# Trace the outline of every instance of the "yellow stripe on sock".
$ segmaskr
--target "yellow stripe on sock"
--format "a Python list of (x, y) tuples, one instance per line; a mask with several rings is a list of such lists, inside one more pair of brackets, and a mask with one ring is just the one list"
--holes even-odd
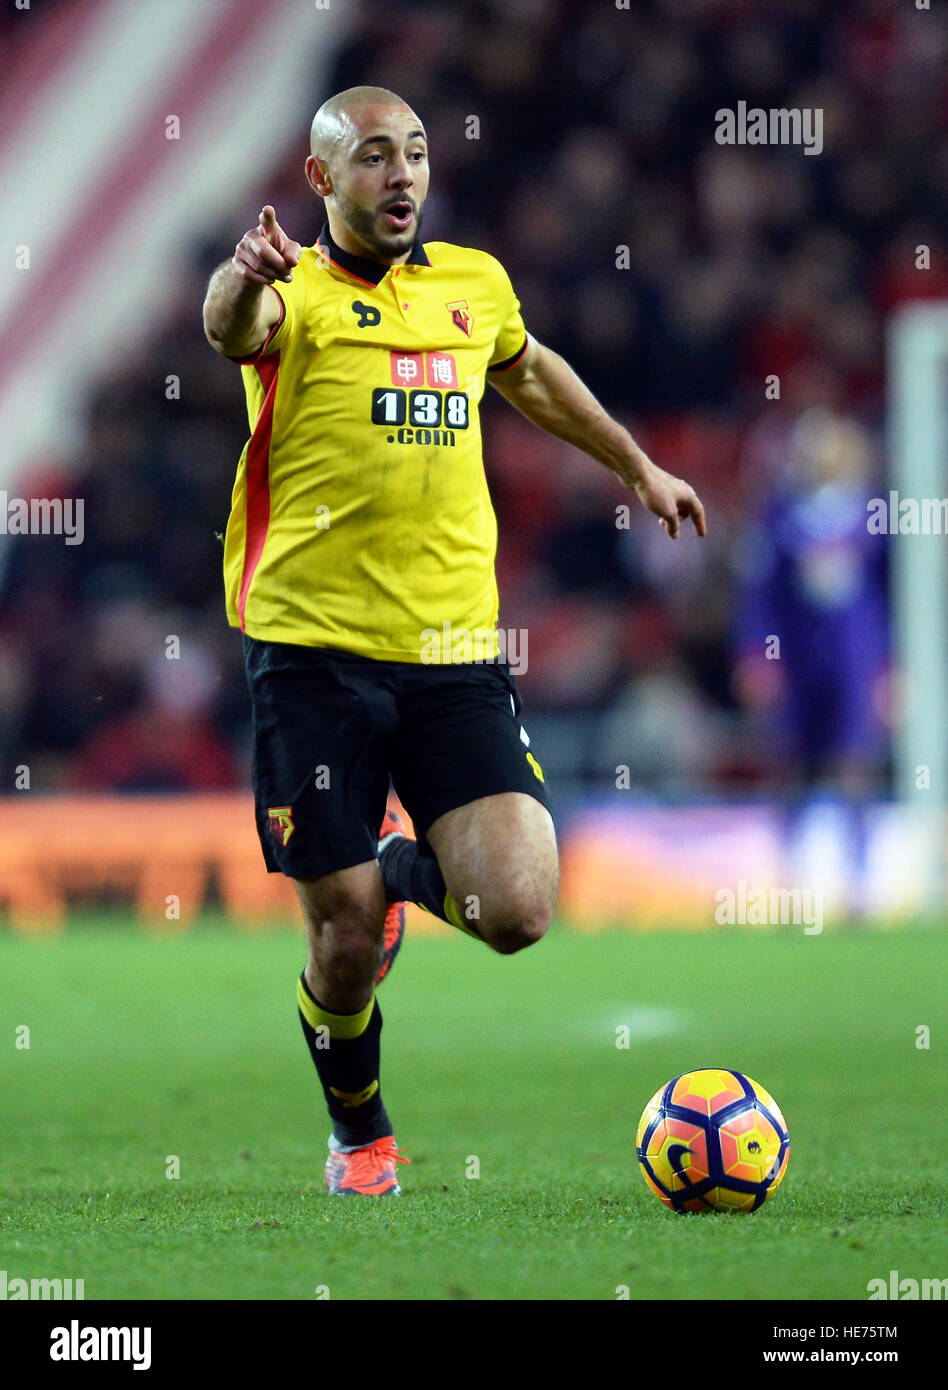
[(333, 1096), (342, 1100), (344, 1108), (357, 1108), (373, 1097), (379, 1089), (379, 1081), (375, 1079), (360, 1092), (348, 1093), (331, 1086), (330, 1090)]
[(482, 941), (483, 937), (464, 918), (456, 901), (450, 893), (446, 891), (444, 901), (444, 911), (446, 920), (459, 930), (475, 939)]
[(363, 1009), (355, 1014), (334, 1014), (320, 1007), (310, 996), (300, 977), (297, 987), (298, 1004), (305, 1020), (314, 1029), (321, 1026), (327, 1027), (330, 1039), (347, 1040), (360, 1036), (368, 1026), (373, 1011), (375, 999), (373, 994)]

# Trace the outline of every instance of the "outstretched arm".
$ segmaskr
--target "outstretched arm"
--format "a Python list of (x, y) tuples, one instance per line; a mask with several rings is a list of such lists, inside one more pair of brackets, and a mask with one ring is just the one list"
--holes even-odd
[(623, 483), (635, 491), (645, 507), (659, 517), (671, 538), (678, 537), (681, 521), (691, 516), (697, 534), (706, 535), (704, 508), (691, 486), (655, 465), (620, 424), (613, 420), (562, 357), (530, 338), (526, 351), (512, 369), (487, 375), (493, 386), (529, 420), (553, 435), (577, 447), (613, 471)]

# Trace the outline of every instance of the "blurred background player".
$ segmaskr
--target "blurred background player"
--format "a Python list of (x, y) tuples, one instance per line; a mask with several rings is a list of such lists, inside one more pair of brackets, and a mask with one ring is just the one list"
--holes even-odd
[(851, 792), (878, 791), (878, 770), (884, 751), (885, 684), (888, 661), (885, 542), (867, 528), (868, 504), (873, 495), (870, 439), (858, 421), (815, 407), (802, 413), (791, 431), (785, 469), (773, 481), (743, 547), (744, 578), (738, 592), (735, 679), (742, 698), (766, 723), (764, 732), (783, 760), (785, 782), (795, 791), (837, 785)]
[(774, 785), (786, 814), (787, 855), (796, 879), (806, 879), (807, 840), (815, 798), (838, 802), (837, 823), (844, 847), (840, 872), (845, 879), (844, 902), (848, 915), (857, 920), (866, 913), (867, 809), (882, 791), (890, 710), (886, 539), (867, 528), (868, 505), (875, 492), (872, 447), (868, 432), (855, 418), (815, 405), (802, 413), (789, 431), (785, 463), (766, 488), (751, 530), (742, 543), (743, 577), (737, 593), (735, 686), (754, 721), (756, 735), (773, 749)]

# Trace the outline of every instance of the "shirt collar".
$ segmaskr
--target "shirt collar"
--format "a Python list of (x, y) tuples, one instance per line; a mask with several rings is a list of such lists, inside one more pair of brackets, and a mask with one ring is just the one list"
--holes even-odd
[[(362, 280), (377, 286), (392, 267), (387, 264), (374, 261), (349, 253), (338, 246), (332, 238), (327, 220), (319, 234), (318, 242), (328, 253), (331, 263), (336, 264), (348, 273)], [(420, 241), (416, 237), (407, 264), (431, 265), (430, 261)]]

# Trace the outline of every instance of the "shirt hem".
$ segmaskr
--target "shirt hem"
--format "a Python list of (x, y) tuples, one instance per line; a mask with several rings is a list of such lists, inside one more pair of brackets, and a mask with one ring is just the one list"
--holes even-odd
[[(269, 628), (265, 632), (247, 623), (242, 626), (238, 618), (228, 614), (229, 624), (254, 640), (317, 649), (325, 648), (380, 661), (391, 661), (419, 665), (467, 665), (472, 663), (460, 661), (425, 661), (419, 651), (371, 646), (342, 638), (334, 638), (329, 635), (307, 639), (297, 631)], [(495, 640), (493, 656), (485, 659), (492, 663), (502, 660), (499, 641)]]

